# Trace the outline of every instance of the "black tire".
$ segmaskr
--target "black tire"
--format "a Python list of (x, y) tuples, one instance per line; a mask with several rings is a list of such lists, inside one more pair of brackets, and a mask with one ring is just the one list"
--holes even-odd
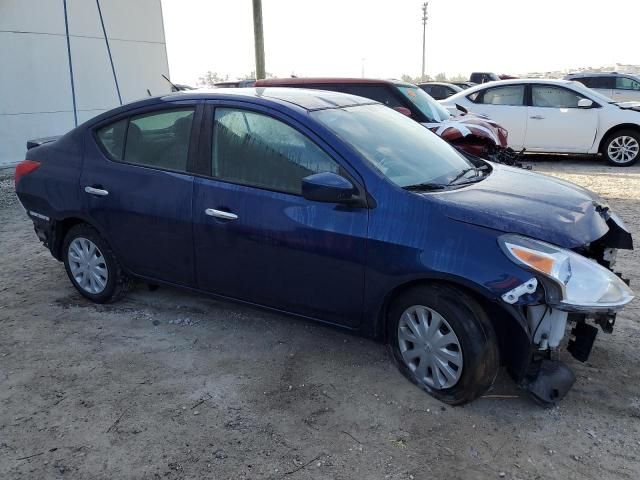
[(621, 167), (627, 167), (636, 163), (640, 156), (640, 149), (632, 159), (628, 161), (617, 161), (610, 155), (609, 150), (610, 145), (615, 141), (623, 137), (630, 137), (635, 139), (636, 145), (640, 147), (640, 133), (634, 130), (619, 130), (614, 132), (607, 137), (603, 145), (601, 153), (610, 165)]
[[(400, 370), (409, 380), (434, 397), (443, 402), (452, 405), (458, 405), (470, 402), (484, 393), (492, 386), (499, 368), (499, 353), (496, 335), (484, 309), (469, 295), (459, 288), (442, 284), (430, 284), (425, 286), (415, 287), (399, 296), (389, 309), (387, 322), (389, 346), (395, 362)], [(433, 388), (423, 381), (419, 380), (403, 358), (400, 350), (398, 331), (401, 317), (408, 308), (417, 305), (424, 306), (436, 312), (445, 319), (459, 340), (462, 352), (462, 369), (459, 379), (452, 387), (441, 389)]]
[[(94, 228), (86, 224), (80, 224), (72, 227), (66, 234), (63, 245), (63, 258), (65, 269), (70, 280), (79, 293), (90, 300), (96, 303), (105, 303), (117, 301), (124, 296), (129, 289), (131, 284), (130, 278), (125, 274), (112, 250), (107, 243)], [(103, 290), (98, 293), (92, 293), (84, 289), (76, 280), (71, 271), (69, 256), (69, 248), (71, 243), (78, 238), (84, 238), (89, 240), (94, 243), (99, 250), (103, 258), (108, 274), (107, 280)]]

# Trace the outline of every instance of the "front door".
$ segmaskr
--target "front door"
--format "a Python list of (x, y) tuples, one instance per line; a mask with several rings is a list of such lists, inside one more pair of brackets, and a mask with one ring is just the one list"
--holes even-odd
[(124, 266), (136, 274), (188, 286), (194, 286), (192, 219), (193, 176), (187, 173), (191, 132), (194, 123), (195, 105), (182, 105), (181, 107), (151, 111), (128, 117), (100, 127), (86, 139), (85, 159), (80, 183), (85, 201), (85, 210), (92, 223), (101, 231)]
[(196, 178), (194, 189), (194, 227), (197, 282), (200, 288), (214, 293), (344, 325), (355, 327), (360, 323), (363, 298), (365, 253), (368, 213), (366, 209), (348, 207), (306, 200), (300, 195), (302, 178), (314, 173), (333, 172), (354, 178), (336, 160), (336, 156), (310, 132), (273, 112), (225, 106), (218, 106), (205, 114), (212, 118), (208, 147), (208, 176)]
[(598, 125), (598, 108), (578, 108), (578, 101), (585, 98), (574, 90), (551, 85), (535, 85), (531, 86), (531, 104), (528, 108), (528, 124), (526, 134), (525, 145), (527, 149), (533, 151), (579, 153), (588, 153), (594, 142)]

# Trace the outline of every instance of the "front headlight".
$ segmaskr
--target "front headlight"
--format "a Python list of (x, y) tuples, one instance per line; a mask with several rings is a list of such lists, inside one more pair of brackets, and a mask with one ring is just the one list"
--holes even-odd
[(504, 235), (499, 238), (499, 243), (503, 251), (512, 261), (549, 279), (552, 285), (547, 294), (547, 301), (558, 309), (571, 311), (576, 310), (596, 311), (622, 308), (633, 299), (633, 292), (619, 277), (596, 262), (572, 251), (530, 238), (516, 235)]

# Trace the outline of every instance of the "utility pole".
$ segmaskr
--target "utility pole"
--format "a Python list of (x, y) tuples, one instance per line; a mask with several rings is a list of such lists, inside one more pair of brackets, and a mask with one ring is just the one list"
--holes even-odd
[(428, 12), (427, 14), (428, 5), (428, 1), (423, 3), (422, 8), (423, 16), (422, 14), (423, 32), (422, 57), (422, 62), (421, 79), (423, 82), (426, 80), (425, 75), (425, 66), (426, 44), (426, 26), (428, 18)]
[(253, 0), (253, 16), (254, 30), (255, 50), (256, 72), (256, 79), (264, 79), (266, 75), (265, 70), (264, 40), (263, 35), (262, 8), (262, 4), (261, 0)]

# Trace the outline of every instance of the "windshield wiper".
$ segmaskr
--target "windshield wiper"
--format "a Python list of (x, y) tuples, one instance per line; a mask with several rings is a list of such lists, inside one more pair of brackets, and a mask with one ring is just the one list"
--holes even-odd
[(480, 167), (472, 167), (464, 169), (457, 174), (453, 179), (449, 181), (447, 185), (450, 186), (456, 184), (456, 182), (464, 177), (468, 172), (474, 171), (478, 174), (474, 177), (471, 177), (467, 183), (474, 183), (482, 178), (479, 173), (483, 172), (488, 167), (482, 166)]
[(441, 190), (446, 188), (446, 185), (437, 183), (430, 183), (422, 183), (401, 187), (404, 189), (410, 191), (428, 191)]

